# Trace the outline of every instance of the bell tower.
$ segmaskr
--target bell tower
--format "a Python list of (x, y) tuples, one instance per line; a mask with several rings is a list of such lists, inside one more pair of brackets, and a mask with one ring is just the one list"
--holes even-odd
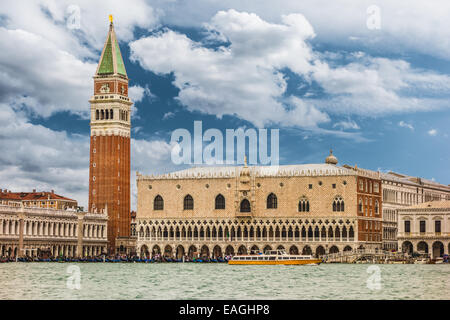
[(116, 238), (130, 237), (130, 146), (131, 110), (132, 102), (128, 96), (128, 78), (113, 25), (112, 16), (110, 16), (110, 24), (108, 33), (97, 69), (94, 77), (94, 94), (90, 100), (91, 119), (90, 124), (90, 154), (89, 187), (89, 212), (107, 212), (109, 217), (107, 234), (108, 238), (108, 253), (114, 253)]

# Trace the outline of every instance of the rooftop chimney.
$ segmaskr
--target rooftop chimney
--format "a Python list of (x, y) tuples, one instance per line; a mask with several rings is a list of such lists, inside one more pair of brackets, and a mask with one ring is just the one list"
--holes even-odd
[(37, 192), (36, 191), (36, 189), (33, 189), (33, 193)]

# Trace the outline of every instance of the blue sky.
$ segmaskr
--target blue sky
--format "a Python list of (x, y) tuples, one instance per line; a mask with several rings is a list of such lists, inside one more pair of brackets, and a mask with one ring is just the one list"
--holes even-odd
[[(331, 147), (341, 163), (382, 171), (394, 171), (435, 180), (444, 184), (450, 184), (449, 111), (450, 83), (450, 23), (446, 17), (450, 4), (442, 0), (427, 4), (417, 1), (391, 3), (386, 1), (337, 1), (332, 4), (322, 1), (302, 1), (301, 5), (286, 1), (229, 1), (226, 6), (217, 1), (153, 1), (133, 0), (125, 3), (118, 1), (54, 1), (18, 2), (8, 8), (0, 8), (0, 127), (0, 142), (3, 147), (0, 156), (0, 187), (18, 191), (34, 189), (53, 189), (86, 205), (88, 192), (89, 137), (88, 101), (93, 91), (92, 79), (108, 28), (108, 14), (114, 14), (116, 31), (130, 82), (130, 94), (135, 102), (132, 120), (132, 180), (136, 170), (147, 175), (181, 169), (170, 161), (170, 137), (173, 130), (184, 127), (192, 132), (195, 119), (203, 121), (203, 128), (233, 129), (242, 128), (274, 128), (280, 130), (280, 164), (322, 163)], [(366, 9), (375, 4), (379, 9), (379, 29), (368, 29), (367, 20), (374, 17)], [(72, 28), (68, 22), (75, 15), (80, 27)]]

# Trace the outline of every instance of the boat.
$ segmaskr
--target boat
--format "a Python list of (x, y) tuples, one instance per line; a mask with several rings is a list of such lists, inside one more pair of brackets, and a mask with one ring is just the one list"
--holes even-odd
[(444, 261), (443, 257), (440, 257), (433, 259), (431, 263), (436, 264), (440, 264), (444, 263)]
[(427, 258), (419, 258), (421, 259), (416, 259), (414, 262), (414, 264), (429, 264), (430, 262), (431, 261)]
[(264, 254), (260, 253), (247, 255), (237, 255), (231, 258), (228, 262), (228, 264), (233, 265), (318, 265), (322, 263), (322, 259), (315, 258), (310, 255), (294, 255), (288, 254), (283, 250), (270, 250), (263, 253)]

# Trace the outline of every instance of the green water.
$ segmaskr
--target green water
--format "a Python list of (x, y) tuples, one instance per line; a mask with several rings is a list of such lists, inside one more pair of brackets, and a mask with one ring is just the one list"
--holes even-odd
[[(367, 272), (370, 265), (332, 264), (323, 264), (319, 266), (234, 266), (223, 264), (168, 263), (164, 264), (121, 263), (4, 263), (0, 265), (0, 299), (228, 299), (450, 299), (450, 265), (376, 265), (379, 269), (379, 277), (371, 272)], [(75, 288), (68, 272), (68, 266), (77, 266), (75, 273), (79, 270), (80, 289)], [(376, 285), (373, 287), (374, 274)], [(69, 278), (69, 288), (67, 284)]]

